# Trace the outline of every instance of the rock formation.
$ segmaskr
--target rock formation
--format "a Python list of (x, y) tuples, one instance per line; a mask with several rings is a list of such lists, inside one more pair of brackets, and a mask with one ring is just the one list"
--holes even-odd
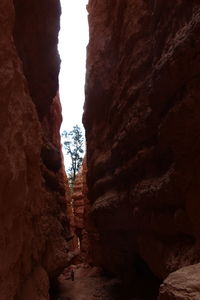
[[(86, 165), (78, 178), (74, 194), (75, 212), (74, 227), (80, 239), (85, 261), (90, 261), (106, 270), (108, 275), (118, 277), (126, 300), (130, 296), (143, 300), (157, 300), (160, 285), (159, 300), (199, 299), (200, 225), (200, 159), (200, 105), (199, 96), (200, 76), (200, 4), (198, 0), (175, 0), (171, 1), (155, 0), (90, 0), (88, 5), (90, 32), (90, 41), (88, 49), (84, 122), (87, 140), (87, 188), (85, 182)], [(68, 241), (72, 240), (67, 214), (72, 214), (70, 206), (66, 207), (66, 200), (71, 201), (63, 166), (59, 133), (61, 113), (58, 91), (58, 76), (60, 60), (57, 51), (60, 9), (59, 0), (0, 0), (0, 96), (1, 101), (0, 120), (0, 175), (0, 282), (1, 300), (49, 300), (49, 289), (55, 288), (57, 276), (69, 262), (71, 255)]]
[(86, 130), (88, 171), (87, 178), (92, 219), (99, 236), (98, 240), (90, 240), (93, 251), (93, 259), (96, 264), (119, 276), (126, 282), (148, 271), (149, 277), (154, 276), (159, 282), (178, 269), (200, 261), (200, 206), (199, 202), (200, 188), (200, 162), (199, 158), (200, 148), (200, 110), (199, 93), (200, 79), (199, 75), (200, 65), (200, 5), (198, 0), (178, 0), (170, 1), (154, 0), (150, 1), (140, 0), (100, 0), (90, 0), (88, 5), (90, 34), (90, 42), (88, 47), (85, 110), (83, 119)]
[(66, 218), (65, 192), (63, 178), (62, 160), (59, 136), (59, 129), (61, 121), (61, 110), (57, 94), (58, 86), (59, 57), (57, 51), (60, 9), (59, 0), (29, 0), (0, 0), (0, 93), (1, 97), (0, 124), (0, 172), (1, 176), (0, 191), (0, 280), (1, 300), (43, 300), (49, 299), (49, 282), (53, 283), (56, 277), (67, 263), (68, 253), (66, 238), (68, 234), (68, 222)]
[(185, 267), (184, 267), (175, 272), (171, 273), (161, 286), (160, 291), (160, 295), (159, 300), (168, 300), (172, 299), (179, 300), (199, 300), (200, 298), (199, 276), (200, 274), (200, 264), (197, 264)]
[(86, 263), (89, 259), (90, 261), (90, 256), (88, 252), (90, 247), (89, 246), (88, 233), (88, 229), (91, 233), (91, 229), (89, 226), (88, 219), (88, 215), (90, 207), (89, 202), (88, 204), (87, 191), (86, 177), (87, 169), (86, 160), (85, 158), (82, 166), (79, 172), (76, 177), (75, 181), (72, 195), (73, 217), (72, 225), (73, 231), (77, 239), (77, 245), (79, 249), (80, 247), (80, 259)]

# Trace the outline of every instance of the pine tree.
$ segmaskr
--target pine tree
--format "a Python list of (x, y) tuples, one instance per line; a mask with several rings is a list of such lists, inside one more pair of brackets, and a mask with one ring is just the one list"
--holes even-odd
[(74, 182), (77, 174), (82, 164), (84, 151), (83, 150), (83, 143), (84, 141), (82, 132), (79, 126), (75, 125), (74, 127), (73, 125), (73, 130), (69, 132), (65, 131), (62, 134), (62, 138), (63, 136), (65, 140), (64, 143), (64, 147), (66, 151), (67, 155), (69, 155), (71, 160), (71, 165), (68, 169), (67, 172), (69, 181), (71, 188), (73, 188)]

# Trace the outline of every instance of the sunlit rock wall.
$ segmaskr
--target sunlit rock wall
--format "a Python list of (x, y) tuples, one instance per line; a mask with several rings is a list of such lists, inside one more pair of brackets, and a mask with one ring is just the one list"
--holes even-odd
[(190, 0), (158, 1), (132, 0), (100, 1), (90, 0), (88, 4), (90, 32), (90, 41), (88, 49), (86, 85), (86, 97), (84, 119), (87, 141), (88, 180), (89, 197), (92, 217), (99, 234), (99, 240), (91, 241), (94, 250), (93, 255), (96, 263), (117, 274), (133, 278), (138, 256), (146, 263), (157, 278), (163, 279), (171, 272), (200, 260), (199, 244), (200, 240), (200, 162), (199, 158), (200, 148), (200, 94), (199, 90), (200, 82), (199, 72), (200, 68), (200, 1)]
[(49, 279), (52, 283), (66, 263), (68, 250), (65, 240), (68, 234), (67, 226), (65, 198), (65, 190), (63, 186), (63, 175), (62, 159), (60, 151), (59, 130), (61, 119), (61, 110), (57, 94), (58, 86), (59, 57), (57, 51), (57, 40), (59, 25), (60, 6), (59, 1), (35, 0), (26, 1), (18, 0), (0, 0), (0, 99), (1, 103), (0, 116), (0, 172), (1, 176), (0, 187), (0, 280), (1, 300), (40, 300), (49, 299)]

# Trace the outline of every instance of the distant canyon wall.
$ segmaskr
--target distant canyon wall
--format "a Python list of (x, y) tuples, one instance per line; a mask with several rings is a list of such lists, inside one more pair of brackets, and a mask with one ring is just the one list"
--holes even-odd
[(88, 197), (87, 198), (88, 191), (86, 179), (87, 171), (87, 162), (85, 157), (83, 161), (83, 164), (76, 177), (73, 189), (72, 196), (72, 203), (73, 211), (71, 221), (71, 227), (74, 234), (76, 243), (75, 247), (79, 247), (79, 254), (78, 259), (82, 262), (89, 263), (93, 264), (93, 260), (91, 251), (93, 251), (90, 241), (95, 239), (95, 235), (97, 234), (96, 229), (91, 221), (89, 216), (91, 207)]
[(200, 162), (199, 158), (200, 148), (200, 93), (199, 89), (200, 83), (200, 6), (199, 1), (176, 0), (172, 1), (118, 0), (90, 0), (88, 5), (90, 33), (90, 42), (88, 47), (85, 108), (83, 120), (86, 129), (88, 170), (87, 179), (92, 219), (98, 233), (98, 239), (91, 239), (92, 252), (95, 263), (114, 273), (130, 277), (134, 274), (138, 258), (146, 263), (152, 272), (159, 280), (163, 280), (170, 273), (180, 268), (200, 261), (199, 247), (200, 237)]
[(59, 129), (61, 122), (61, 109), (58, 94), (58, 76), (60, 60), (58, 55), (57, 48), (59, 25), (60, 5), (58, 0), (29, 0), (1, 0), (0, 5), (0, 97), (1, 101), (0, 118), (0, 171), (1, 177), (0, 194), (0, 287), (2, 300), (40, 300), (49, 299), (49, 282), (53, 281), (67, 262), (68, 256), (68, 247), (66, 241), (68, 234), (68, 221), (66, 216), (65, 190), (64, 185), (62, 159), (59, 136)]

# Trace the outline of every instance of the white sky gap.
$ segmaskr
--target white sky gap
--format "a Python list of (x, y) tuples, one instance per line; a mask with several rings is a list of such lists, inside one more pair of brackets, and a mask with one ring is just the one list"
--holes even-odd
[[(86, 62), (86, 47), (88, 43), (89, 36), (88, 29), (86, 6), (89, 0), (61, 0), (62, 13), (61, 18), (61, 28), (59, 36), (59, 43), (58, 47), (62, 62), (59, 78), (59, 86), (60, 98), (62, 106), (63, 122), (61, 128), (61, 132), (71, 130), (73, 126), (78, 124), (81, 128), (84, 99), (85, 68)], [(66, 170), (69, 166), (70, 160), (65, 157), (65, 162)]]

